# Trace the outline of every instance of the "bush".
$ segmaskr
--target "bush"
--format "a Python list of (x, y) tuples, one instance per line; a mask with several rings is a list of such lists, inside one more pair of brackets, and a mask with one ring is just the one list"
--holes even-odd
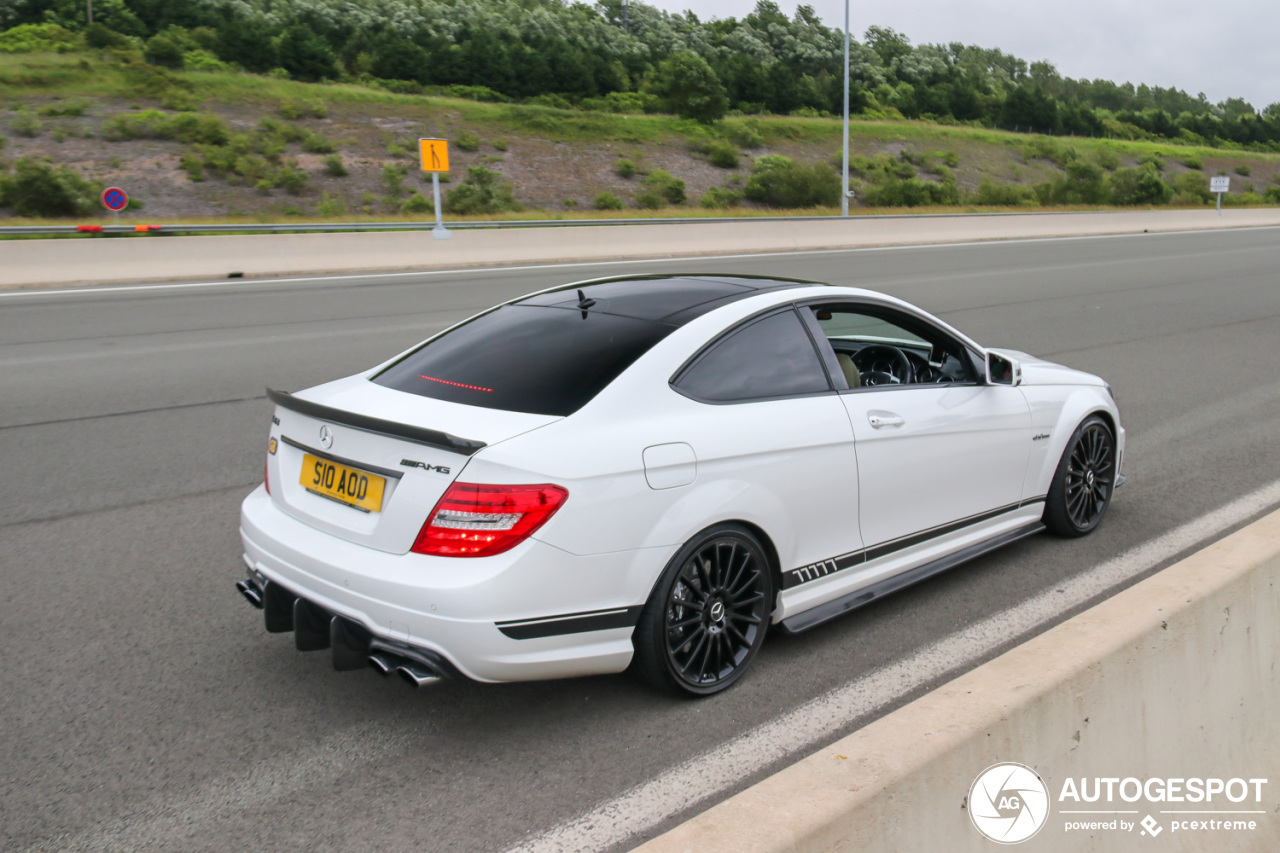
[(300, 144), (304, 151), (311, 153), (324, 154), (330, 154), (335, 152), (336, 148), (335, 144), (321, 135), (309, 132), (302, 139)]
[(699, 202), (701, 207), (711, 209), (726, 209), (734, 207), (740, 204), (744, 196), (743, 191), (727, 188), (713, 187), (703, 195)]
[(621, 210), (625, 206), (621, 198), (610, 192), (601, 192), (594, 197), (593, 204), (596, 210)]
[(1039, 203), (1034, 192), (1030, 187), (1014, 184), (996, 184), (989, 179), (984, 178), (974, 199), (975, 203), (982, 205), (1001, 206), (1035, 206)]
[(22, 158), (16, 162), (14, 175), (4, 177), (0, 183), (0, 206), (10, 207), (19, 216), (54, 217), (87, 216), (97, 212), (99, 188), (69, 167), (53, 167), (43, 161), (31, 158)]
[(463, 132), (458, 135), (453, 144), (461, 151), (474, 152), (478, 150), (481, 140), (477, 134), (470, 132)]
[(341, 154), (337, 153), (333, 153), (325, 157), (323, 162), (326, 170), (329, 175), (335, 177), (346, 177), (349, 173), (343, 161)]
[(1035, 136), (1024, 146), (1022, 154), (1024, 161), (1035, 159), (1043, 159), (1052, 161), (1063, 167), (1078, 159), (1079, 155), (1075, 148), (1064, 145), (1053, 137)]
[(727, 128), (729, 137), (732, 142), (740, 147), (754, 149), (762, 147), (764, 142), (759, 120), (752, 118), (731, 125)]
[(282, 188), (291, 194), (298, 195), (304, 191), (308, 178), (308, 174), (297, 167), (296, 163), (291, 162), (275, 174), (273, 183), (277, 186)]
[(86, 43), (89, 47), (100, 50), (109, 49), (128, 49), (133, 45), (128, 37), (110, 29), (99, 22), (95, 22), (83, 29), (83, 36)]
[(410, 196), (401, 207), (401, 212), (408, 214), (413, 214), (434, 213), (434, 204), (420, 193), (415, 191)]
[(620, 114), (641, 114), (655, 112), (659, 109), (659, 99), (653, 94), (633, 92), (611, 92), (602, 97), (583, 99), (580, 105), (581, 109)]
[(148, 63), (168, 68), (181, 68), (184, 64), (184, 52), (182, 46), (166, 34), (162, 33), (154, 36), (146, 42), (143, 54)]
[(714, 166), (727, 169), (736, 168), (739, 164), (739, 153), (735, 147), (727, 143), (719, 141), (712, 141), (706, 147), (706, 152), (710, 163)]
[(20, 136), (33, 138), (39, 135), (43, 128), (43, 124), (35, 114), (24, 106), (17, 111), (10, 124), (11, 131)]
[(959, 203), (958, 192), (954, 182), (934, 183), (917, 178), (901, 179), (891, 175), (886, 181), (867, 190), (865, 196), (867, 203), (873, 206), (894, 207), (910, 207), (930, 205), (950, 205)]
[(447, 209), (451, 212), (464, 215), (471, 214), (485, 214), (520, 209), (515, 201), (510, 184), (502, 179), (501, 174), (482, 166), (476, 166), (468, 168), (468, 175), (462, 184), (448, 192), (446, 200)]
[(728, 108), (729, 102), (725, 89), (709, 64), (699, 54), (686, 50), (672, 55), (659, 64), (651, 82), (654, 93), (663, 99), (667, 107), (677, 115), (704, 123), (711, 123), (723, 117)]
[(840, 179), (832, 167), (824, 163), (805, 165), (797, 164), (789, 158), (778, 155), (766, 155), (756, 159), (745, 189), (746, 197), (773, 207), (786, 208), (802, 208), (820, 206), (833, 206), (839, 203)]
[(1208, 178), (1201, 173), (1187, 172), (1179, 176), (1173, 183), (1173, 202), (1177, 204), (1199, 204), (1208, 203), (1213, 200), (1213, 195), (1210, 191)]
[(501, 139), (497, 139), (492, 142), (492, 145), (495, 150), (501, 152), (506, 152), (508, 149), (508, 141)]
[(53, 24), (23, 24), (0, 32), (0, 53), (19, 53), (64, 51), (73, 47), (76, 37), (74, 33), (60, 26)]
[(1280, 204), (1280, 186), (1273, 186), (1268, 188), (1264, 191), (1263, 196), (1265, 202), (1272, 204)]
[(150, 138), (157, 139), (173, 139), (189, 143), (201, 143), (218, 146), (227, 145), (231, 138), (226, 124), (215, 115), (187, 113), (171, 115), (155, 110), (147, 110), (136, 114), (119, 114), (109, 117), (102, 125), (102, 137), (110, 141)]
[(945, 152), (941, 152), (937, 154), (940, 160), (948, 167), (953, 169), (959, 166), (960, 159), (957, 153), (949, 150)]
[(398, 197), (404, 193), (403, 182), (407, 174), (407, 166), (403, 164), (385, 164), (382, 171), (381, 180), (389, 195)]
[(1111, 176), (1111, 199), (1113, 204), (1124, 206), (1151, 205), (1160, 205), (1167, 204), (1173, 196), (1174, 188), (1162, 179), (1153, 165), (1148, 163), (1140, 167), (1119, 169)]
[(339, 216), (347, 213), (347, 207), (344, 199), (339, 196), (332, 196), (328, 193), (324, 193), (322, 200), (316, 207), (316, 212), (321, 216)]
[(317, 99), (288, 101), (281, 103), (278, 108), (278, 112), (281, 117), (292, 120), (297, 120), (303, 118), (325, 118), (328, 113), (327, 106), (324, 101)]
[(89, 107), (89, 101), (83, 98), (72, 98), (47, 105), (38, 109), (37, 114), (41, 116), (52, 116), (75, 117), (83, 116)]
[(1108, 171), (1113, 171), (1122, 165), (1123, 159), (1119, 151), (1113, 147), (1109, 146), (1102, 146), (1097, 149), (1095, 156), (1095, 160), (1099, 166)]
[(1182, 158), (1181, 164), (1188, 169), (1201, 170), (1203, 169), (1203, 162), (1199, 155), (1188, 155)]
[(637, 170), (635, 163), (631, 160), (623, 158), (618, 160), (615, 166), (615, 172), (621, 177), (628, 179), (632, 177), (636, 174)]
[(1055, 181), (1040, 184), (1036, 189), (1037, 196), (1042, 204), (1103, 204), (1110, 201), (1107, 185), (1107, 178), (1104, 169), (1097, 164), (1078, 159), (1067, 166), (1065, 176)]
[(636, 200), (638, 206), (648, 209), (656, 209), (671, 205), (682, 205), (686, 200), (684, 181), (673, 177), (670, 173), (663, 170), (655, 170), (644, 179), (645, 190)]
[(1158, 154), (1149, 154), (1139, 158), (1138, 167), (1148, 166), (1152, 167), (1156, 172), (1162, 172), (1165, 167), (1164, 158)]
[(1234, 166), (1234, 172), (1238, 175), (1247, 177), (1251, 175), (1251, 167), (1245, 164)]

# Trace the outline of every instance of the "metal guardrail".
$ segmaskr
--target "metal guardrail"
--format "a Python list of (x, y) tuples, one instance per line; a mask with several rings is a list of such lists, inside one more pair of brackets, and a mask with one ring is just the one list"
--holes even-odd
[[(105, 224), (65, 225), (0, 226), (0, 236), (100, 234), (108, 235), (145, 234), (292, 233), (432, 230), (434, 221), (417, 222), (345, 223), (223, 224), (109, 225)], [(752, 222), (757, 221), (770, 222), (855, 220), (911, 218), (915, 219), (1010, 216), (1038, 216), (1072, 214), (1118, 213), (1122, 211), (1029, 211), (1017, 212), (864, 215), (860, 216), (710, 217), (616, 219), (566, 219), (486, 222), (458, 222), (446, 225), (451, 230), (473, 230), (517, 228), (683, 224)]]

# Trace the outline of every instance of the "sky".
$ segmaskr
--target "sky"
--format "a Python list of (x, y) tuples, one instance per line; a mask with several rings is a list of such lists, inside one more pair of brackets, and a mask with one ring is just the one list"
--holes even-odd
[[(907, 36), (913, 45), (958, 42), (1003, 50), (1027, 61), (1048, 60), (1065, 77), (1113, 80), (1181, 89), (1194, 96), (1202, 91), (1214, 104), (1230, 97), (1242, 97), (1259, 110), (1280, 101), (1280, 4), (1273, 0), (1112, 0), (1078, 0), (1048, 3), (1041, 0), (974, 0), (962, 3), (939, 0), (850, 0), (850, 29), (859, 41), (869, 25), (888, 26)], [(743, 17), (754, 8), (755, 0), (642, 0), (672, 12), (692, 11), (701, 19)], [(838, 0), (809, 0), (826, 26), (843, 27), (844, 4)], [(788, 16), (795, 14), (796, 0), (775, 0)]]

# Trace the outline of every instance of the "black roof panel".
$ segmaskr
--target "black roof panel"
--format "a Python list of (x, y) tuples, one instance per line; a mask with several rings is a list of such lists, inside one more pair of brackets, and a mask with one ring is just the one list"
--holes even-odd
[(822, 284), (818, 282), (736, 275), (659, 275), (612, 278), (570, 285), (521, 300), (515, 304), (579, 310), (579, 290), (587, 298), (596, 301), (588, 310), (675, 325), (681, 325), (721, 305), (768, 290)]

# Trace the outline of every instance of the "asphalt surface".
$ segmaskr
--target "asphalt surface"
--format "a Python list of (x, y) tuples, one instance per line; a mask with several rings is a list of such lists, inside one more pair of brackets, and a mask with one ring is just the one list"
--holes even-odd
[[(511, 271), (488, 271), (126, 292), (0, 297), (0, 632), (0, 850), (504, 850), (862, 674), (893, 663), (923, 645), (1012, 605), (1280, 477), (1280, 230), (1261, 229), (1226, 233), (1086, 239)], [(624, 675), (545, 683), (490, 686), (454, 683), (421, 692), (368, 671), (335, 673), (326, 654), (299, 654), (288, 637), (265, 634), (260, 617), (232, 588), (243, 573), (237, 529), (238, 503), (260, 480), (270, 409), (263, 386), (294, 390), (357, 371), (496, 301), (557, 283), (637, 270), (772, 273), (872, 287), (912, 301), (988, 345), (1020, 349), (1106, 376), (1115, 389), (1130, 438), (1125, 485), (1100, 530), (1079, 542), (1036, 536), (798, 638), (771, 636), (748, 678), (719, 698), (694, 702), (660, 697)], [(876, 713), (888, 711), (931, 686), (909, 683)]]

